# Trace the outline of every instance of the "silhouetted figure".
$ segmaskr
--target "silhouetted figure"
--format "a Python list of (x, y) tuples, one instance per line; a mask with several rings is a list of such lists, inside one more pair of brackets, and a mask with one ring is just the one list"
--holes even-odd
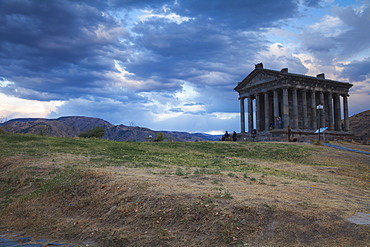
[(291, 142), (291, 129), (289, 124), (288, 127), (287, 133), (288, 137), (288, 142)]
[(230, 137), (229, 131), (228, 133), (227, 130), (223, 136), (222, 137), (223, 142), (224, 141), (228, 141)]
[(237, 141), (237, 135), (235, 131), (233, 131), (232, 139), (233, 141)]

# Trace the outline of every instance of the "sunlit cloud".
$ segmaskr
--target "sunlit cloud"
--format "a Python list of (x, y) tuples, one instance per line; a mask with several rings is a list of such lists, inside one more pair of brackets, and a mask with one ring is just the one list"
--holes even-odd
[[(181, 24), (183, 22), (189, 21), (190, 19), (194, 19), (193, 18), (181, 16), (177, 14), (174, 13), (162, 14), (153, 13), (153, 10), (142, 10), (142, 12), (143, 14), (138, 16), (138, 17), (140, 20), (140, 21), (144, 22), (152, 18), (161, 18), (166, 20), (170, 22), (173, 22), (177, 24)], [(166, 11), (165, 7), (164, 10), (165, 11)]]
[(308, 27), (314, 32), (318, 32), (324, 36), (327, 37), (335, 37), (349, 30), (350, 30), (342, 21), (339, 17), (337, 17), (329, 15), (325, 15), (320, 21), (313, 24)]
[(0, 117), (5, 119), (20, 118), (25, 118), (29, 117), (36, 118), (34, 117), (44, 118), (48, 116), (52, 112), (57, 110), (57, 108), (63, 105), (65, 101), (50, 101), (46, 102), (33, 100), (27, 100), (14, 97), (10, 96), (0, 93)]

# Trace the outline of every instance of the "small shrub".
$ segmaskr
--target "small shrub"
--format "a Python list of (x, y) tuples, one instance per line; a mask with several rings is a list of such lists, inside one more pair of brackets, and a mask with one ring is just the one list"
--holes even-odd
[(217, 179), (214, 180), (210, 183), (215, 184), (219, 184), (219, 180), (215, 180)]
[(177, 176), (183, 176), (187, 174), (182, 170), (184, 169), (178, 168), (177, 169), (175, 173)]
[(92, 137), (98, 138), (102, 138), (104, 136), (105, 132), (104, 128), (98, 126), (91, 129), (86, 131), (87, 132), (81, 132), (79, 135), (80, 138), (94, 138)]
[(297, 203), (297, 205), (301, 206), (305, 209), (312, 208), (318, 208), (318, 205), (316, 204), (314, 204), (308, 201), (305, 201)]
[(268, 210), (271, 212), (272, 212), (276, 211), (277, 207), (276, 205), (263, 204), (263, 207), (264, 205), (267, 209)]
[(259, 184), (266, 184), (262, 178), (260, 179), (259, 180)]
[(233, 198), (230, 192), (228, 191), (230, 190), (226, 190), (222, 187), (217, 188), (215, 189), (219, 191), (215, 194), (214, 193), (214, 198), (218, 198), (231, 199)]
[(283, 181), (282, 184), (292, 184), (292, 182), (290, 181)]
[(224, 190), (224, 194), (223, 197), (227, 199), (232, 199), (233, 198), (231, 194), (227, 189), (225, 192)]
[(214, 174), (218, 175), (216, 174), (221, 174), (221, 171), (220, 170), (216, 170), (210, 169), (202, 168), (200, 169), (196, 169), (194, 172), (194, 174)]
[(152, 140), (155, 142), (160, 142), (164, 141), (165, 137), (163, 133), (162, 132), (158, 133), (158, 135)]
[(317, 140), (314, 140), (313, 143), (313, 145), (321, 145), (321, 141)]

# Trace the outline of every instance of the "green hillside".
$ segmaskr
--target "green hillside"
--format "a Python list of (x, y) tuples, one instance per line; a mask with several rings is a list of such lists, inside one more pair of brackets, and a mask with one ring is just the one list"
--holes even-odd
[(364, 246), (370, 242), (369, 226), (350, 223), (345, 219), (359, 212), (369, 213), (369, 164), (367, 154), (350, 153), (321, 146), (299, 143), (198, 142), (119, 142), (97, 139), (60, 138), (36, 135), (2, 133), (0, 139), (0, 231), (8, 229), (25, 233), (37, 237), (69, 241), (79, 246), (167, 246), (279, 246)]

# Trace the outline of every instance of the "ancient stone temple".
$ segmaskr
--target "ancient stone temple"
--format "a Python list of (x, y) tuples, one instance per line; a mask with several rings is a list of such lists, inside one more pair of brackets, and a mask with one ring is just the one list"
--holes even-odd
[[(289, 125), (293, 134), (298, 137), (307, 136), (313, 136), (315, 131), (320, 128), (327, 127), (326, 135), (347, 135), (351, 134), (349, 125), (348, 114), (348, 91), (353, 85), (348, 83), (326, 79), (324, 74), (319, 74), (315, 77), (291, 73), (288, 72), (288, 68), (284, 68), (280, 71), (264, 69), (262, 63), (256, 65), (254, 70), (242, 81), (234, 88), (239, 94), (240, 106), (241, 134), (247, 137), (256, 132), (256, 136), (263, 140), (274, 140), (286, 133)], [(248, 115), (248, 132), (246, 132), (245, 113), (247, 109)]]

